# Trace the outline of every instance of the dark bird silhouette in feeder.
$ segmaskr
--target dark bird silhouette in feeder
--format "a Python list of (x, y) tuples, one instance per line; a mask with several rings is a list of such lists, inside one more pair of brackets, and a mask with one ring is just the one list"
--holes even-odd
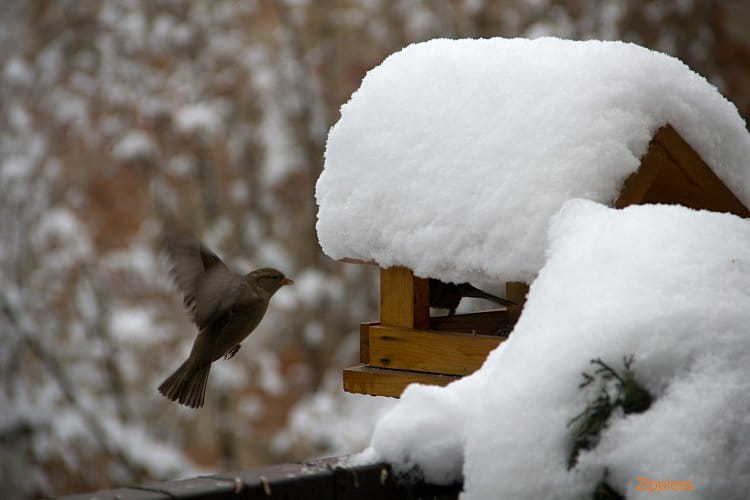
[(430, 307), (434, 308), (449, 309), (449, 315), (453, 315), (462, 298), (466, 297), (473, 298), (479, 298), (492, 301), (504, 306), (515, 305), (515, 303), (506, 299), (488, 293), (468, 283), (446, 283), (436, 279), (429, 278), (429, 295), (430, 299), (429, 303)]
[(183, 294), (184, 302), (199, 330), (188, 359), (158, 387), (159, 392), (166, 397), (189, 407), (195, 408), (203, 406), (207, 379), (212, 363), (222, 357), (229, 359), (237, 353), (241, 342), (257, 327), (265, 313), (270, 299), (282, 286), (294, 283), (281, 272), (272, 268), (260, 268), (243, 276), (230, 271), (221, 259), (192, 235), (167, 235), (163, 241), (163, 245), (173, 264), (172, 276)]

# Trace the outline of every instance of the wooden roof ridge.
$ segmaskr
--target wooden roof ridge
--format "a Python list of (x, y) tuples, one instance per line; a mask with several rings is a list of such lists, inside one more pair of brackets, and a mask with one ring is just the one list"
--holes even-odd
[(691, 146), (674, 128), (671, 124), (667, 123), (656, 132), (645, 155), (641, 159), (640, 168), (627, 178), (613, 207), (620, 208), (634, 204), (657, 203), (673, 203), (696, 209), (702, 209), (732, 213), (741, 217), (750, 217), (750, 211), (735, 195)]

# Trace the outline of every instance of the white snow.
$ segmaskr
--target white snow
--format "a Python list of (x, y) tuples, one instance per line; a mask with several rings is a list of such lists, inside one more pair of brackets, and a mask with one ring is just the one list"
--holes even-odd
[(93, 251), (91, 242), (83, 225), (74, 213), (64, 208), (54, 208), (45, 213), (30, 236), (33, 244), (39, 248), (47, 249), (43, 259), (54, 268), (63, 268), (79, 260), (89, 258)]
[(325, 338), (325, 331), (324, 327), (318, 321), (313, 321), (305, 325), (303, 332), (303, 338), (306, 344), (310, 346), (320, 346)]
[(220, 133), (223, 129), (221, 117), (213, 105), (207, 103), (201, 102), (183, 107), (175, 116), (176, 127), (181, 132), (185, 134), (194, 134), (202, 138), (203, 140), (208, 141)]
[(277, 184), (299, 168), (301, 154), (299, 150), (291, 139), (290, 125), (283, 114), (275, 106), (270, 106), (265, 110), (263, 124), (259, 131), (266, 149), (263, 170), (263, 184), (272, 185)]
[(238, 363), (216, 363), (212, 365), (211, 374), (209, 381), (210, 386), (220, 388), (222, 390), (241, 389), (248, 384), (248, 378), (247, 373), (243, 366)]
[(113, 155), (117, 160), (125, 162), (128, 161), (151, 160), (155, 160), (158, 155), (158, 146), (152, 137), (143, 131), (133, 130), (126, 134), (117, 142), (113, 148)]
[(171, 158), (166, 165), (166, 170), (171, 174), (177, 177), (187, 177), (194, 174), (199, 171), (199, 161), (195, 156), (185, 153), (180, 153)]
[(257, 375), (258, 379), (257, 385), (264, 391), (269, 394), (274, 396), (278, 396), (284, 393), (287, 389), (287, 385), (281, 373), (281, 368), (279, 360), (276, 354), (267, 350), (264, 354), (256, 357), (259, 368)]
[(55, 120), (60, 124), (74, 126), (81, 129), (90, 124), (89, 115), (89, 109), (90, 103), (84, 98), (62, 89), (53, 89), (45, 98), (49, 100), (48, 106), (52, 110), (52, 114)]
[[(407, 388), (397, 406), (378, 423), (366, 458), (388, 460), (404, 471), (418, 465), (428, 480), (441, 483), (465, 477), (463, 500), (497, 498), (588, 498), (607, 468), (609, 483), (629, 499), (654, 495), (636, 490), (638, 476), (657, 481), (690, 481), (694, 491), (680, 491), (679, 498), (744, 499), (750, 482), (750, 330), (750, 222), (735, 216), (666, 205), (634, 206), (618, 211), (587, 200), (570, 200), (551, 221), (545, 263), (531, 287), (525, 309), (510, 338), (491, 353), (481, 370), (444, 388), (413, 385)], [(625, 416), (616, 412), (597, 447), (580, 455), (578, 466), (568, 472), (566, 462), (572, 446), (572, 431), (566, 425), (595, 394), (578, 389), (582, 371), (592, 371), (589, 361), (598, 357), (621, 370), (623, 356), (635, 354), (635, 377), (655, 398), (647, 412)]]
[(294, 276), (295, 284), (293, 290), (297, 302), (292, 308), (304, 307), (310, 309), (321, 308), (327, 301), (331, 302), (342, 301), (346, 300), (346, 293), (340, 281), (333, 278), (316, 269), (308, 268), (301, 271)]
[(205, 473), (192, 464), (177, 450), (156, 440), (146, 429), (125, 423), (121, 423), (114, 419), (104, 419), (102, 422), (108, 442), (117, 447), (130, 460), (137, 460), (150, 470), (154, 470), (154, 475), (158, 477), (167, 477), (175, 475), (179, 471), (190, 471), (195, 474)]
[(5, 182), (19, 181), (24, 180), (34, 173), (34, 163), (32, 159), (27, 156), (15, 155), (5, 158), (0, 165), (0, 178)]
[(166, 335), (163, 326), (159, 324), (155, 317), (154, 311), (142, 308), (121, 308), (111, 312), (108, 326), (114, 338), (121, 342), (135, 342), (147, 344), (152, 344), (162, 342)]
[(33, 78), (33, 73), (27, 62), (22, 58), (14, 54), (5, 64), (3, 72), (3, 76), (8, 84), (19, 85), (29, 85)]
[(382, 415), (397, 403), (393, 399), (346, 393), (341, 386), (340, 372), (336, 371), (329, 374), (319, 390), (300, 401), (291, 412), (287, 428), (274, 439), (274, 450), (278, 453), (286, 453), (295, 446), (305, 443), (329, 456), (347, 454), (365, 447), (376, 423)]
[(146, 245), (138, 244), (134, 244), (128, 248), (120, 250), (108, 252), (101, 260), (110, 270), (117, 272), (124, 272), (140, 274), (142, 276), (153, 276), (155, 281), (165, 284), (169, 283), (171, 288), (172, 281), (168, 278), (163, 278), (157, 281), (157, 277), (164, 271), (159, 268), (158, 260), (155, 257), (153, 252)]
[(745, 168), (750, 154), (750, 138), (737, 111), (710, 83), (673, 57), (634, 45), (616, 42), (497, 38), (481, 40), (436, 40), (415, 44), (393, 54), (366, 75), (360, 87), (341, 109), (341, 117), (328, 135), (324, 170), (316, 186), (319, 241), (325, 253), (334, 259), (351, 258), (376, 261), (382, 266), (405, 265), (417, 274), (452, 281), (482, 280), (531, 281), (544, 263), (545, 235), (550, 217), (568, 200), (575, 197), (608, 203), (615, 199), (625, 178), (636, 170), (652, 136), (663, 125), (670, 122), (746, 205), (750, 205), (750, 169)]

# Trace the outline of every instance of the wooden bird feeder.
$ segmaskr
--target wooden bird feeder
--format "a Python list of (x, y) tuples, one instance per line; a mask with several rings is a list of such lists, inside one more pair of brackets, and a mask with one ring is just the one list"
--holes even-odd
[[(506, 283), (506, 295), (516, 306), (475, 313), (430, 317), (428, 280), (416, 277), (408, 268), (395, 267), (380, 270), (380, 321), (360, 324), (360, 364), (343, 371), (344, 389), (349, 392), (398, 397), (409, 383), (444, 385), (478, 369), (492, 350), (504, 340), (521, 313), (528, 288), (526, 283)], [(683, 205), (690, 208), (732, 213), (741, 217), (750, 217), (750, 212), (671, 125), (667, 124), (658, 130), (641, 160), (640, 168), (628, 178), (613, 206), (620, 209), (629, 205), (655, 203)]]

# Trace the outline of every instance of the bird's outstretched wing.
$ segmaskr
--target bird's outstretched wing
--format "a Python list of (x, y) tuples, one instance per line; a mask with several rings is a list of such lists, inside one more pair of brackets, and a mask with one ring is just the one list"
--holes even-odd
[(198, 238), (188, 233), (170, 233), (162, 236), (161, 245), (169, 256), (173, 266), (171, 270), (172, 277), (182, 292), (185, 306), (191, 313), (197, 322), (196, 300), (199, 284), (207, 272), (213, 269), (219, 269), (231, 273), (218, 256), (202, 244)]

